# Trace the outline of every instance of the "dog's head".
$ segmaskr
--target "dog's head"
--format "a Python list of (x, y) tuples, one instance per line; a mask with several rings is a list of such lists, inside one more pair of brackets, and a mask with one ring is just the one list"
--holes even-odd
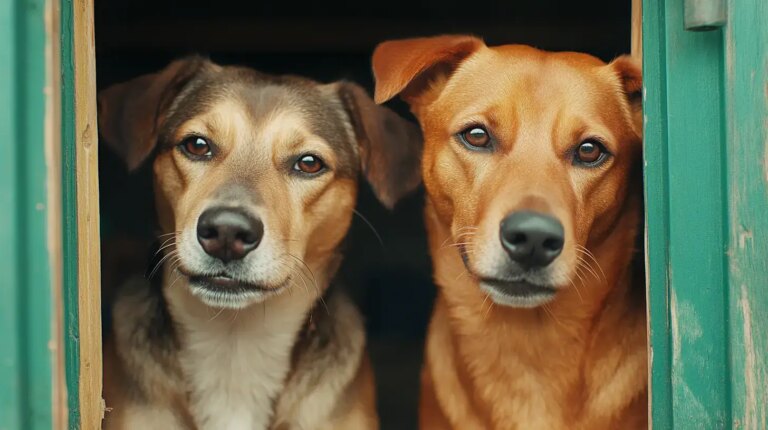
[(156, 202), (166, 256), (188, 280), (193, 293), (211, 306), (239, 308), (272, 296), (294, 285), (313, 285), (316, 270), (328, 272), (328, 264), (335, 264), (338, 247), (349, 227), (356, 199), (358, 177), (362, 171), (381, 201), (389, 207), (420, 183), (419, 162), (421, 139), (419, 129), (385, 108), (376, 106), (361, 87), (344, 82), (322, 85), (303, 78), (267, 76), (246, 68), (219, 66), (207, 60), (195, 57), (172, 62), (165, 70), (105, 89), (99, 96), (99, 128), (109, 147), (124, 158), (130, 170), (136, 168), (153, 155)]
[(591, 258), (589, 249), (607, 238), (624, 211), (641, 154), (641, 70), (626, 56), (607, 64), (587, 54), (545, 52), (529, 47), (512, 45), (489, 48), (478, 38), (467, 36), (445, 36), (385, 42), (377, 47), (373, 57), (377, 103), (401, 95), (421, 122), (425, 142), (422, 173), (434, 214), (450, 231), (450, 236), (462, 254), (467, 270), (478, 280), (481, 288), (497, 303), (520, 307), (533, 307), (550, 301), (559, 289), (570, 286), (570, 281), (580, 276), (580, 263)]

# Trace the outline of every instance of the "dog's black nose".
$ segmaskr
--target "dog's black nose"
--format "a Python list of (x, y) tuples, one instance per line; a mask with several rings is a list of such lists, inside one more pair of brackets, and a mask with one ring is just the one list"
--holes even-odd
[(543, 267), (549, 264), (561, 253), (564, 243), (564, 230), (562, 224), (556, 219), (540, 213), (528, 211), (520, 211), (508, 215), (502, 222), (500, 228), (500, 237), (502, 245), (512, 260), (526, 267)]
[(206, 253), (226, 263), (230, 261), (244, 258), (247, 254), (258, 246), (263, 236), (264, 230), (263, 223), (258, 219), (237, 208), (225, 208), (219, 207), (205, 210), (199, 218), (197, 228), (197, 236), (199, 242)]

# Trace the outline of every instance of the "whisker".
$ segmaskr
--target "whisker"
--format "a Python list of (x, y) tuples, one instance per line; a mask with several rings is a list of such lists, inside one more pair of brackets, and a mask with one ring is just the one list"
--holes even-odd
[[(284, 264), (290, 269), (292, 275), (298, 275), (303, 284), (305, 293), (309, 294), (309, 288), (304, 276), (294, 264), (289, 264), (291, 263), (287, 260)], [(291, 282), (294, 286), (296, 282), (292, 280)]]
[[(493, 301), (491, 300), (487, 310), (484, 313), (484, 315), (483, 320), (487, 319), (487, 318), (491, 311), (494, 305)], [(485, 303), (490, 300), (489, 299), (490, 295), (486, 292), (485, 298), (482, 304), (481, 305), (481, 309), (483, 309), (485, 305)]]
[(360, 217), (368, 226), (372, 231), (383, 249), (385, 249), (384, 243), (380, 235), (371, 222), (358, 211), (355, 209), (353, 209), (353, 213)]
[(166, 244), (171, 241), (173, 241), (176, 237), (175, 235), (167, 239), (163, 242), (161, 243), (160, 247), (164, 246)]
[(568, 280), (575, 290), (580, 299), (580, 302), (583, 303), (583, 298), (577, 285), (572, 278), (573, 277), (568, 277)]
[(586, 282), (584, 278), (583, 277), (584, 273), (580, 270), (582, 270), (580, 262), (579, 262), (576, 267), (575, 269), (575, 273), (582, 285), (586, 285)]
[(177, 271), (181, 264), (181, 257), (177, 255), (170, 263), (171, 268), (170, 272), (173, 273)]
[(290, 253), (285, 253), (303, 265), (309, 272), (312, 277), (312, 280), (316, 287), (317, 287), (317, 281), (315, 276), (313, 272), (309, 266), (307, 265), (305, 261), (298, 257)]
[(554, 312), (550, 310), (547, 304), (543, 304), (542, 306), (545, 312), (559, 325), (563, 328), (567, 329), (567, 326), (566, 326), (560, 321), (555, 317)]
[(325, 301), (318, 285), (314, 274), (310, 267), (306, 263), (305, 261), (300, 258), (289, 253), (285, 253), (289, 256), (293, 258), (302, 264), (309, 272), (312, 277), (313, 286), (318, 297), (321, 303), (324, 307), (328, 315), (330, 315), (330, 312), (326, 302)]
[(473, 242), (461, 242), (457, 243), (454, 243), (447, 245), (451, 247), (456, 247), (473, 245)]
[(576, 245), (576, 249), (587, 255), (588, 257), (592, 259), (597, 266), (598, 269), (601, 273), (604, 281), (607, 281), (607, 277), (602, 267), (599, 262), (595, 256), (590, 250), (585, 247), (581, 245)]
[(154, 256), (156, 256), (162, 252), (163, 250), (176, 245), (175, 241), (165, 245), (165, 243), (168, 243), (168, 241), (171, 241), (175, 238), (170, 238), (172, 239), (169, 239), (164, 243), (164, 246), (162, 246), (155, 252)]
[[(475, 232), (467, 232), (465, 233), (457, 234), (455, 238), (457, 240), (466, 237), (465, 241), (466, 240), (471, 240), (471, 238), (477, 233)], [(444, 247), (449, 246), (448, 243), (451, 239), (455, 239), (454, 238), (449, 236), (449, 237), (445, 239), (439, 248), (439, 249), (443, 249)]]
[(465, 269), (454, 279), (454, 283), (455, 282), (459, 281), (460, 278), (468, 274), (468, 270), (466, 269)]
[(149, 275), (148, 275), (147, 279), (151, 279), (158, 270), (166, 260), (173, 256), (177, 256), (178, 255), (178, 251), (174, 250), (174, 251), (167, 254), (157, 263)]
[(175, 235), (182, 232), (181, 230), (177, 231), (176, 231), (168, 233), (161, 234), (156, 236), (158, 239), (164, 237), (168, 236)]
[(180, 279), (181, 279), (181, 275), (177, 276), (168, 288), (171, 289), (172, 289), (176, 282)]
[(212, 318), (208, 320), (208, 322), (212, 322), (215, 319), (224, 311), (224, 307), (223, 307), (221, 308), (220, 308), (219, 312), (215, 314)]
[(579, 264), (583, 266), (588, 272), (594, 276), (595, 280), (600, 281), (600, 277), (595, 270), (591, 267), (591, 263), (589, 261), (582, 259), (584, 258), (579, 257), (578, 262), (579, 260)]

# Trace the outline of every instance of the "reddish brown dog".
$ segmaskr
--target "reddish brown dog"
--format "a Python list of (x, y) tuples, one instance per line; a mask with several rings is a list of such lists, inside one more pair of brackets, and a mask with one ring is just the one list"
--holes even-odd
[(383, 42), (374, 53), (373, 66), (377, 81), (376, 101), (380, 103), (400, 94), (420, 121), (425, 139), (422, 172), (427, 191), (426, 222), (439, 293), (430, 326), (422, 381), (421, 422), (422, 429), (626, 429), (646, 427), (647, 384), (646, 321), (643, 273), (633, 264), (642, 211), (641, 176), (641, 70), (627, 56), (608, 64), (581, 53), (551, 53), (524, 46), (487, 47), (481, 40), (466, 35)]

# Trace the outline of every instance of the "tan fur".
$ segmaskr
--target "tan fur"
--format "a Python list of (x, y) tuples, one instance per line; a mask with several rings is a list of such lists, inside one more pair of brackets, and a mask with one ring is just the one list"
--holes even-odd
[[(609, 65), (587, 55), (574, 53), (549, 53), (522, 46), (486, 47), (480, 40), (466, 36), (445, 37), (386, 42), (375, 51), (373, 61), (377, 82), (376, 100), (381, 102), (401, 92), (422, 125), (425, 141), (422, 169), (427, 195), (426, 220), (438, 297), (429, 329), (422, 383), (420, 423), (422, 429), (633, 429), (646, 427), (647, 367), (643, 280), (630, 268), (641, 218), (639, 93), (640, 69), (625, 57)], [(553, 300), (529, 310), (499, 305), (480, 288), (480, 280), (504, 265), (507, 257), (499, 243), (499, 225), (504, 216), (518, 210), (534, 210), (558, 218), (566, 230), (565, 249), (546, 270), (547, 279), (557, 291)], [(584, 138), (600, 135), (613, 155), (602, 168), (587, 169), (571, 165), (570, 150)], [(498, 142), (495, 150), (479, 153), (462, 146), (454, 136), (473, 123), (485, 125)], [(466, 264), (460, 256), (460, 247), (466, 249)]]
[[(350, 226), (361, 170), (385, 205), (390, 206), (418, 184), (418, 170), (411, 153), (421, 148), (419, 129), (373, 103), (363, 89), (348, 83), (321, 85), (302, 78), (270, 77), (248, 69), (219, 66), (198, 58), (176, 61), (164, 70), (106, 90), (100, 97), (100, 121), (109, 144), (134, 169), (154, 152), (153, 167), (162, 254), (159, 288), (140, 278), (125, 284), (114, 305), (114, 332), (105, 351), (105, 395), (109, 412), (104, 426), (111, 429), (159, 428), (170, 429), (378, 429), (371, 369), (366, 357), (363, 321), (352, 303), (337, 289), (329, 288), (342, 257), (338, 249)], [(210, 207), (239, 208), (263, 221), (265, 234), (254, 251), (227, 265), (206, 254), (198, 242), (196, 227), (201, 214)], [(191, 280), (224, 275), (252, 288), (233, 299), (222, 298)], [(203, 136), (214, 145), (213, 155), (202, 161), (186, 154), (179, 144), (189, 136)], [(300, 155), (308, 153), (320, 158), (327, 168), (319, 175), (303, 176), (292, 167)], [(323, 306), (320, 322), (313, 320), (316, 307)]]

